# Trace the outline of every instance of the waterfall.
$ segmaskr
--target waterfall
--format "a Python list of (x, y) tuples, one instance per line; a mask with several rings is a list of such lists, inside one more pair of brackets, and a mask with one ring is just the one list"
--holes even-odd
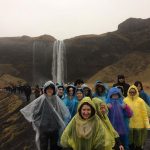
[(32, 53), (33, 57), (33, 61), (32, 59), (33, 63), (32, 61), (32, 68), (33, 66), (32, 71), (32, 76), (33, 80), (32, 81), (34, 85), (35, 83), (35, 74), (36, 70), (35, 72), (36, 67), (35, 62), (35, 54), (36, 44), (37, 43), (33, 42), (33, 55)]
[(53, 51), (53, 55), (52, 70), (52, 77), (54, 82), (57, 83), (64, 83), (66, 75), (66, 54), (65, 45), (63, 41), (60, 41), (58, 40), (54, 42)]
[(52, 57), (51, 59), (50, 55), (52, 54), (52, 48), (53, 48), (51, 43), (48, 41), (35, 40), (33, 43), (33, 55), (32, 62), (33, 60), (32, 65), (32, 75), (33, 79), (32, 81), (33, 85), (40, 84), (38, 85), (42, 85), (48, 80), (50, 80), (51, 73), (52, 72), (48, 71), (51, 66)]

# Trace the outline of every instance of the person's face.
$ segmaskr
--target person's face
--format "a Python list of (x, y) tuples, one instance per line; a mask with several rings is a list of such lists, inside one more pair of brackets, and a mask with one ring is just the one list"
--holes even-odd
[(102, 93), (103, 91), (103, 87), (99, 85), (97, 88), (98, 90), (98, 92)]
[(69, 88), (69, 91), (68, 89), (69, 96), (73, 96), (74, 91), (73, 88)]
[(64, 93), (64, 89), (62, 88), (58, 88), (58, 96), (63, 96)]
[(123, 78), (119, 78), (119, 82), (122, 83), (124, 83), (125, 79)]
[(46, 93), (48, 96), (52, 96), (54, 92), (53, 89), (49, 87), (46, 91)]
[(88, 88), (84, 88), (84, 94), (87, 95), (89, 94), (89, 92)]
[(131, 97), (134, 97), (136, 94), (136, 90), (132, 88), (133, 89), (130, 89), (129, 93)]
[(78, 100), (81, 101), (83, 98), (83, 93), (79, 91), (76, 93), (76, 95)]
[(140, 93), (141, 90), (141, 86), (142, 85), (138, 84), (137, 88)]
[(81, 109), (81, 114), (83, 118), (84, 120), (85, 118), (85, 120), (90, 118), (91, 114), (91, 107), (88, 105), (83, 105)]
[(110, 97), (112, 97), (112, 99), (118, 99), (119, 97), (119, 95), (118, 94), (114, 94)]

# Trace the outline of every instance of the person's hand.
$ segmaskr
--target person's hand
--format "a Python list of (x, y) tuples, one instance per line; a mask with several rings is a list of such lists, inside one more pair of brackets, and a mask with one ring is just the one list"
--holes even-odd
[(112, 108), (112, 104), (108, 103), (107, 106), (108, 108)]
[(101, 104), (100, 107), (101, 112), (104, 114), (106, 113), (106, 108), (105, 104)]
[(123, 103), (122, 105), (121, 103), (121, 106), (124, 110), (126, 106), (127, 105)]
[(119, 147), (119, 150), (124, 150), (124, 148), (121, 144)]

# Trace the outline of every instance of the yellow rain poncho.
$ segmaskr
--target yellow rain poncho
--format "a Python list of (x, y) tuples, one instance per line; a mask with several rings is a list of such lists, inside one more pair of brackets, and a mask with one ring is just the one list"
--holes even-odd
[[(130, 107), (133, 112), (133, 116), (130, 119), (129, 123), (130, 133), (129, 135), (130, 143), (135, 145), (136, 146), (142, 146), (144, 143), (146, 136), (146, 132), (148, 127), (149, 129), (149, 124), (148, 115), (146, 107), (144, 100), (139, 97), (139, 95), (138, 90), (136, 86), (132, 85), (129, 89), (128, 91), (128, 95), (124, 100), (125, 103)], [(133, 96), (130, 96), (129, 92), (132, 88), (133, 89), (136, 91), (136, 95), (132, 97)]]
[(113, 127), (107, 115), (107, 111), (104, 115), (100, 110), (101, 103), (102, 104), (106, 106), (106, 110), (107, 110), (107, 106), (106, 105), (103, 101), (98, 98), (93, 98), (92, 100), (94, 103), (96, 108), (96, 112), (99, 117), (104, 125), (105, 129), (107, 133), (107, 136), (105, 137), (106, 141), (111, 141), (111, 148), (114, 147), (115, 143), (115, 138), (118, 138), (119, 136), (115, 129)]
[[(74, 150), (105, 150), (106, 145), (107, 146), (105, 142), (105, 138), (106, 134), (102, 124), (98, 116), (95, 113), (93, 116), (86, 120), (82, 119), (78, 112), (71, 121), (65, 129), (62, 135), (61, 140), (61, 145), (66, 148), (71, 148)], [(89, 105), (94, 108), (95, 111), (95, 106), (94, 104), (89, 97), (85, 97), (79, 104), (78, 109), (79, 110), (81, 106), (85, 103), (91, 104)]]

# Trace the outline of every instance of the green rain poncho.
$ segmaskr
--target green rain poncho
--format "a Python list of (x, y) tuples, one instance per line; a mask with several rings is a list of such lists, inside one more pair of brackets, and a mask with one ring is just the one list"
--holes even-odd
[[(103, 125), (98, 116), (95, 114), (90, 118), (86, 120), (82, 119), (78, 112), (71, 121), (65, 129), (62, 135), (61, 140), (61, 145), (66, 148), (71, 148), (74, 150), (105, 150), (105, 147), (107, 147), (108, 141), (106, 144), (105, 141), (106, 134)], [(85, 97), (79, 104), (78, 109), (79, 110), (82, 105), (82, 104), (87, 103), (91, 105), (94, 109), (95, 111), (95, 106), (94, 104), (89, 97)]]
[[(117, 132), (115, 130), (110, 122), (110, 121), (107, 115), (107, 111), (104, 115), (100, 110), (101, 103), (102, 104), (107, 105), (100, 99), (98, 98), (93, 98), (92, 100), (94, 103), (96, 108), (96, 112), (99, 117), (101, 120), (104, 126), (105, 130), (106, 134), (107, 133), (105, 138), (107, 142), (108, 141), (111, 141), (111, 145), (107, 144), (109, 146), (105, 148), (105, 150), (109, 150), (113, 148), (111, 147), (114, 147), (115, 143), (115, 138), (118, 138), (119, 136)], [(107, 109), (107, 106), (106, 107)]]

